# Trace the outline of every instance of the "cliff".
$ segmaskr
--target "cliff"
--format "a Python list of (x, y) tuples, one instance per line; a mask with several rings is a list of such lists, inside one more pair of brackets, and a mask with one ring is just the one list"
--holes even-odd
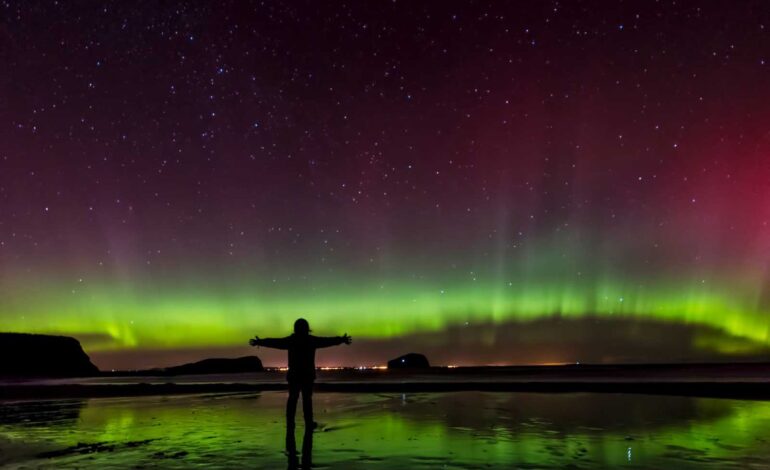
[(0, 376), (27, 377), (67, 377), (90, 376), (99, 374), (98, 368), (91, 363), (90, 359), (77, 340), (71, 337), (33, 334), (13, 333), (0, 333)]

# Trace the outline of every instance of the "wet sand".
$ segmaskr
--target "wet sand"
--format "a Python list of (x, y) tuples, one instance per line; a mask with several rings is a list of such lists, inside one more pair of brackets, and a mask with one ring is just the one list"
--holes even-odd
[[(311, 461), (315, 468), (463, 468), (638, 468), (712, 468), (717, 469), (770, 468), (770, 402), (638, 395), (577, 393), (553, 394), (478, 392), (444, 393), (318, 393), (315, 397), (316, 418), (322, 425), (316, 432), (305, 436), (300, 422), (296, 432), (297, 462)], [(0, 408), (0, 464), (6, 468), (275, 468), (292, 466), (293, 456), (286, 453), (285, 392), (270, 392), (4, 402)]]

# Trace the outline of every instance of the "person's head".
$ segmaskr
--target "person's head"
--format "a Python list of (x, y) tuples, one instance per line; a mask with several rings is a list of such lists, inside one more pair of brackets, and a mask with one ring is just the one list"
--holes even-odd
[(309, 324), (306, 319), (300, 318), (295, 321), (294, 326), (294, 333), (300, 335), (308, 335), (310, 331)]

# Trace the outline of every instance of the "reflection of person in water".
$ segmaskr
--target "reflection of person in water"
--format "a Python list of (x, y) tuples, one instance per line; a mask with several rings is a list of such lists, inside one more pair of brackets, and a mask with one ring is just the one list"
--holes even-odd
[(268, 338), (262, 339), (255, 337), (248, 342), (253, 346), (260, 346), (288, 350), (288, 374), (289, 394), (286, 411), (287, 428), (294, 430), (296, 407), (300, 392), (303, 399), (303, 411), (306, 429), (313, 429), (318, 425), (313, 421), (312, 398), (312, 390), (315, 378), (315, 349), (351, 343), (352, 339), (347, 334), (336, 337), (318, 337), (310, 335), (309, 323), (305, 319), (299, 318), (294, 325), (294, 334), (284, 338)]

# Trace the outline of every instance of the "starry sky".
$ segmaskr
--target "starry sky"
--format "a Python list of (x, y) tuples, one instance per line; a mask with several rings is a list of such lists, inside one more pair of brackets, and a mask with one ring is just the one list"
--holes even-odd
[(268, 366), (285, 364), (284, 354), (246, 346), (250, 336), (284, 336), (298, 316), (307, 317), (316, 335), (351, 333), (355, 345), (320, 352), (319, 364), (372, 365), (409, 351), (424, 352), (435, 364), (770, 360), (770, 10), (763, 1), (721, 1), (523, 2), (388, 1), (70, 2), (2, 1), (0, 9), (0, 330), (75, 335), (100, 368), (142, 368), (214, 356), (260, 355)]

